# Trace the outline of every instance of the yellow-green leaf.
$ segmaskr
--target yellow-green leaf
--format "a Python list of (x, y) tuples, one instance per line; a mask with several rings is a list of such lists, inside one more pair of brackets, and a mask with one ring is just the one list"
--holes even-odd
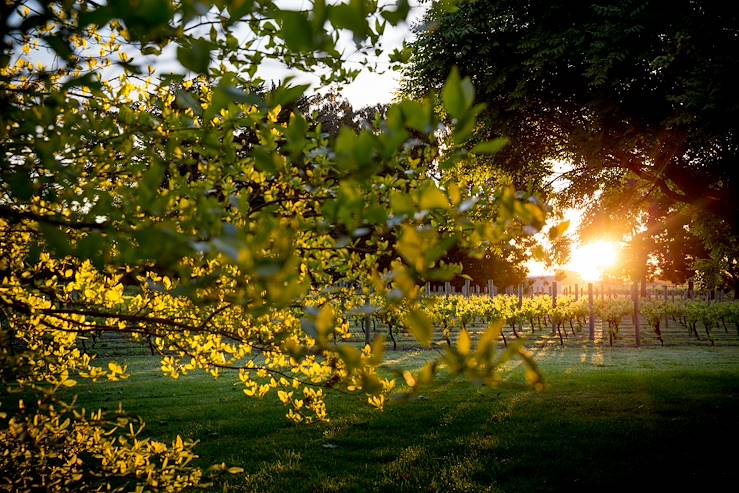
[(414, 227), (407, 225), (403, 225), (401, 235), (397, 245), (398, 251), (406, 262), (410, 265), (416, 266), (418, 270), (417, 262), (423, 258), (423, 243), (420, 236)]
[(337, 346), (336, 350), (341, 358), (349, 369), (355, 369), (361, 366), (361, 355), (360, 351), (352, 346), (345, 344)]
[(456, 347), (459, 354), (466, 356), (470, 353), (471, 349), (471, 338), (467, 330), (463, 329), (460, 333), (456, 343)]
[(478, 359), (482, 361), (490, 360), (494, 353), (497, 341), (501, 334), (505, 322), (502, 318), (491, 323), (479, 339), (477, 351), (476, 351)]
[(429, 182), (429, 184), (421, 191), (419, 199), (419, 209), (448, 209), (450, 206), (449, 202), (445, 194), (440, 190), (433, 183)]
[(431, 320), (425, 312), (419, 309), (416, 309), (409, 311), (405, 318), (405, 325), (408, 331), (423, 345), (427, 347), (430, 346), (433, 332), (433, 325)]
[(404, 380), (408, 386), (412, 387), (416, 385), (416, 380), (410, 371), (406, 370), (402, 373)]
[(325, 304), (320, 310), (315, 322), (316, 326), (317, 338), (320, 343), (326, 343), (329, 334), (333, 331), (335, 320), (333, 308), (329, 304)]
[(551, 227), (548, 234), (550, 240), (555, 240), (562, 236), (569, 227), (570, 223), (569, 219)]
[(371, 346), (372, 356), (372, 363), (376, 365), (382, 363), (384, 355), (384, 351), (385, 339), (383, 335), (378, 335), (373, 341)]

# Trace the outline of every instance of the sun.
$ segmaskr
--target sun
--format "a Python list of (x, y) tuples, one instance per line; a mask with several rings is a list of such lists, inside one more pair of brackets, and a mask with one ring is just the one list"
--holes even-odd
[(615, 243), (608, 241), (597, 241), (581, 245), (572, 252), (571, 259), (568, 265), (569, 269), (576, 272), (581, 276), (583, 280), (592, 281), (596, 281), (601, 280), (604, 272), (615, 265), (618, 260), (618, 249)]

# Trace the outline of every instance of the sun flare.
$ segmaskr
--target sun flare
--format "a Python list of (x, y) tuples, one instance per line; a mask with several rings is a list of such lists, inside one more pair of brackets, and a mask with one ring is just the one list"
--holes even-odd
[(572, 253), (571, 259), (569, 263), (570, 269), (580, 274), (583, 280), (594, 281), (601, 280), (604, 272), (615, 265), (618, 260), (618, 249), (615, 243), (608, 241), (597, 241), (578, 246)]

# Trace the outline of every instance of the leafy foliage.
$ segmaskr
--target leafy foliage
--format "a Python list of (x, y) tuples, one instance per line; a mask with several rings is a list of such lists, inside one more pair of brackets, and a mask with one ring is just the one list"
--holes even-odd
[[(411, 60), (405, 71), (405, 92), (411, 95), (444, 98), (441, 86), (451, 66), (470, 78), (477, 91), (476, 102), (487, 105), (472, 138), (486, 139), (508, 137), (512, 143), (491, 159), (478, 161), (511, 174), (517, 182), (542, 187), (550, 180), (553, 159), (571, 163), (557, 171), (562, 187), (555, 198), (565, 206), (589, 206), (592, 219), (603, 224), (625, 224), (632, 229), (668, 222), (689, 228), (694, 236), (701, 228), (692, 217), (722, 221), (732, 238), (739, 227), (737, 195), (737, 145), (734, 118), (739, 102), (735, 88), (738, 14), (734, 8), (718, 2), (643, 0), (600, 2), (573, 2), (483, 0), (472, 2), (434, 2), (417, 29)], [(735, 250), (720, 257), (723, 264), (735, 262)], [(649, 235), (670, 234), (660, 227)], [(672, 258), (679, 262), (680, 253), (677, 248)], [(665, 270), (674, 270), (667, 261)]]
[[(84, 1), (6, 4), (2, 9), (3, 57), (0, 67), (0, 332), (2, 367), (2, 488), (11, 490), (174, 491), (203, 483), (203, 473), (191, 465), (193, 443), (177, 440), (170, 445), (139, 438), (140, 428), (130, 418), (87, 413), (60, 396), (80, 378), (115, 381), (128, 377), (126, 367), (113, 362), (102, 368), (85, 349), (85, 340), (104, 332), (120, 333), (147, 344), (161, 357), (161, 372), (175, 379), (190, 372), (205, 371), (217, 378), (230, 369), (247, 397), (275, 396), (295, 423), (328, 419), (323, 391), (334, 387), (364, 394), (370, 404), (381, 409), (395, 381), (378, 377), (384, 341), (359, 346), (348, 341), (348, 314), (375, 309), (363, 301), (372, 294), (391, 312), (402, 305), (406, 327), (423, 343), (428, 343), (429, 320), (420, 303), (420, 285), (428, 279), (448, 279), (456, 270), (441, 259), (452, 245), (474, 251), (511, 239), (510, 225), (541, 227), (545, 215), (536, 203), (504, 186), (461, 187), (434, 178), (434, 169), (467, 159), (465, 127), (452, 135), (453, 145), (441, 152), (435, 133), (440, 124), (429, 102), (400, 102), (366, 128), (326, 134), (311, 117), (292, 110), (307, 88), (284, 81), (267, 92), (256, 73), (270, 59), (297, 70), (321, 71), (323, 83), (348, 80), (355, 72), (345, 68), (337, 42), (340, 30), (350, 30), (360, 53), (376, 42), (385, 22), (398, 23), (408, 10), (404, 1), (394, 10), (363, 0), (333, 5), (317, 0), (309, 11), (287, 10), (272, 2), (111, 1), (104, 4)], [(489, 380), (501, 360), (493, 356), (491, 336), (475, 350), (465, 343), (443, 356), (453, 370)], [(478, 112), (469, 81), (454, 73), (447, 84), (449, 110), (470, 129)], [(159, 73), (147, 56), (176, 53), (178, 73)], [(417, 375), (402, 373), (406, 382), (428, 383), (440, 365), (436, 362)], [(506, 352), (528, 358), (522, 347)], [(238, 467), (215, 469), (238, 474)]]

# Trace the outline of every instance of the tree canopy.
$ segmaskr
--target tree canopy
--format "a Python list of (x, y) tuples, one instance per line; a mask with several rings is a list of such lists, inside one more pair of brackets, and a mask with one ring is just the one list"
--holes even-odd
[(636, 219), (656, 203), (666, 204), (669, 214), (684, 218), (709, 215), (724, 223), (733, 236), (739, 228), (739, 203), (736, 196), (738, 144), (734, 117), (739, 107), (739, 98), (734, 88), (737, 77), (736, 53), (739, 46), (737, 10), (725, 2), (638, 0), (602, 2), (573, 2), (483, 0), (457, 3), (435, 2), (416, 29), (417, 39), (412, 45), (411, 62), (405, 70), (405, 93), (418, 96), (438, 94), (446, 71), (454, 65), (471, 79), (477, 91), (477, 101), (487, 104), (475, 136), (484, 140), (506, 135), (512, 144), (491, 159), (493, 165), (517, 176), (519, 181), (541, 183), (551, 175), (553, 159), (571, 163), (558, 180), (566, 186), (555, 196), (561, 205), (581, 207), (590, 202), (593, 214), (605, 210), (598, 194), (622, 190), (615, 202), (631, 208)]
[[(385, 346), (381, 338), (363, 347), (347, 343), (350, 315), (376, 309), (365, 301), (371, 294), (390, 307), (404, 305), (403, 326), (428, 347), (433, 325), (418, 301), (423, 281), (451, 278), (459, 269), (441, 260), (452, 246), (475, 252), (509, 240), (528, 225), (530, 234), (544, 225), (544, 212), (537, 202), (507, 186), (487, 184), (463, 188), (434, 174), (472, 156), (465, 144), (478, 112), (470, 82), (453, 71), (445, 86), (444, 107), (461, 125), (442, 150), (435, 135), (440, 123), (429, 102), (403, 101), (388, 108), (365, 129), (328, 132), (297, 107), (307, 88), (286, 80), (266, 92), (257, 70), (270, 59), (292, 68), (320, 73), (324, 84), (351, 79), (357, 70), (347, 68), (338, 42), (341, 32), (350, 33), (359, 53), (374, 53), (381, 30), (406, 18), (408, 3), (385, 7), (363, 0), (331, 5), (315, 0), (309, 10), (289, 10), (272, 1), (112, 0), (103, 3), (81, 0), (74, 2), (5, 2), (0, 11), (3, 50), (0, 64), (0, 358), (2, 362), (0, 487), (14, 491), (173, 491), (204, 483), (202, 471), (192, 465), (194, 443), (177, 439), (170, 444), (142, 437), (140, 423), (127, 415), (80, 410), (69, 397), (78, 378), (115, 381), (128, 377), (126, 366), (113, 362), (101, 367), (84, 348), (84, 339), (107, 331), (149, 343), (161, 359), (162, 373), (175, 379), (197, 370), (218, 377), (231, 370), (246, 397), (276, 396), (294, 422), (328, 419), (323, 393), (332, 387), (357, 392), (379, 409), (396, 381), (376, 375)], [(494, 355), (495, 326), (476, 349), (448, 347), (444, 357), (453, 359), (455, 370), (488, 381), (500, 361), (524, 349), (513, 347), (503, 355)], [(432, 379), (438, 363), (432, 362), (418, 375), (402, 374), (412, 388)], [(491, 153), (496, 146), (481, 146), (475, 154)]]

